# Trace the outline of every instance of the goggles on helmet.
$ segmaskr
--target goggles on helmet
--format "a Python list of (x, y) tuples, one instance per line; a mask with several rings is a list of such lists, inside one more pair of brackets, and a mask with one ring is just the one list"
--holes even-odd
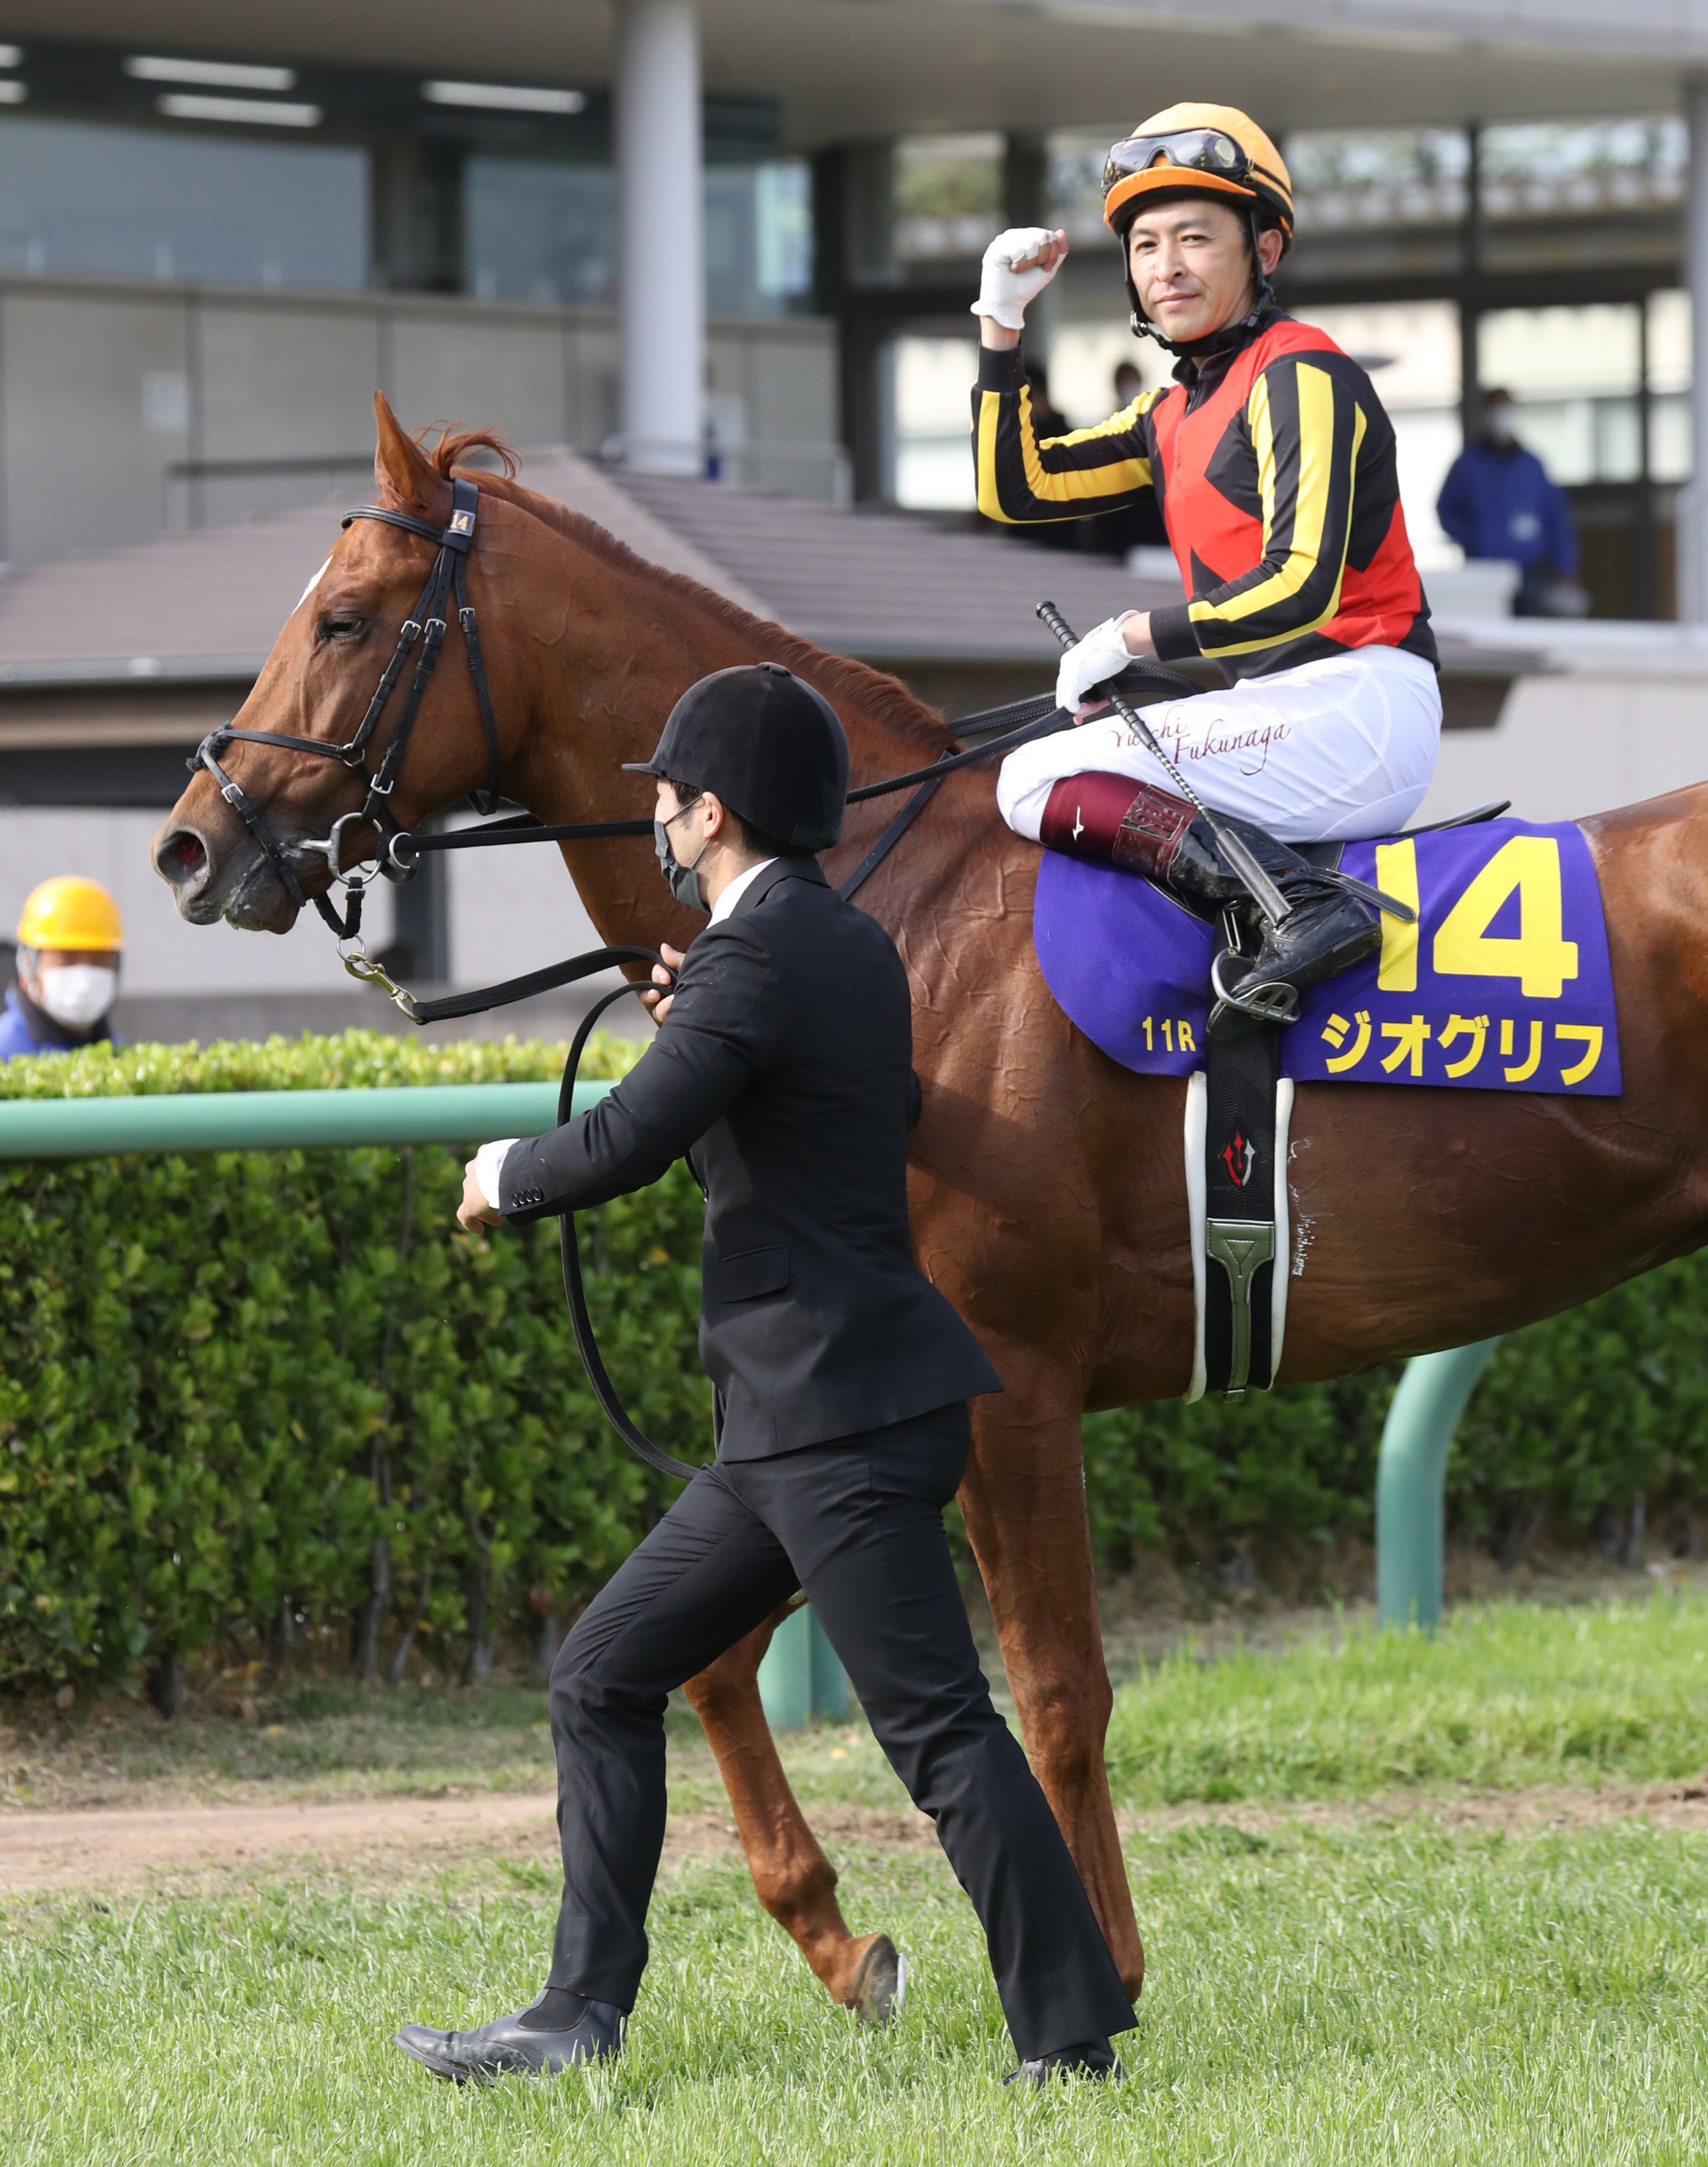
[(1161, 165), (1180, 169), (1182, 177), (1198, 172), (1259, 197), (1282, 214), (1285, 230), (1291, 230), (1291, 205), (1282, 184), (1252, 162), (1244, 147), (1228, 131), (1211, 127), (1198, 127), (1159, 134), (1140, 134), (1116, 143), (1108, 156), (1102, 180), (1105, 198), (1121, 183)]
[(1135, 135), (1113, 146), (1103, 172), (1103, 186), (1105, 194), (1120, 181), (1150, 168), (1159, 159), (1167, 164), (1249, 183), (1256, 177), (1244, 150), (1231, 135), (1218, 129), (1199, 128), (1155, 135)]

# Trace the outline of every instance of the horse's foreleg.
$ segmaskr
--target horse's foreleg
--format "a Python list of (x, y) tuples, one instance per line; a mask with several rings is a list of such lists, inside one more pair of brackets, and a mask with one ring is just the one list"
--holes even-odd
[(1079, 1404), (1070, 1389), (1034, 1354), (1010, 1345), (997, 1351), (1006, 1391), (974, 1401), (974, 1446), (960, 1497), (988, 1597), (1029, 1760), (1056, 1815), (1128, 1991), (1136, 1997), (1143, 1981), (1144, 1958), (1118, 1841), (1103, 1749), (1113, 1700), (1103, 1653), (1084, 1491)]
[(838, 1877), (805, 1820), (779, 1759), (758, 1691), (758, 1669), (774, 1631), (788, 1613), (780, 1610), (685, 1685), (685, 1694), (701, 1719), (725, 1783), (756, 1891), (763, 1905), (793, 1938), (815, 1974), (838, 2003), (854, 2010), (862, 2021), (883, 2023), (891, 2013), (899, 1979), (896, 1947), (886, 1935), (851, 1936), (835, 1895)]

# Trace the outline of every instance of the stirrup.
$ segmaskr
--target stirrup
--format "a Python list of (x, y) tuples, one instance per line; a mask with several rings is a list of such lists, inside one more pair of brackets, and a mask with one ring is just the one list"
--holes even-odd
[(1214, 1036), (1218, 1021), (1232, 1009), (1261, 1025), (1289, 1025), (1298, 1020), (1299, 997), (1298, 989), (1281, 979), (1248, 990), (1227, 986), (1223, 978), (1223, 966), (1234, 952), (1225, 949), (1215, 956), (1209, 972), (1214, 997), (1207, 1028)]

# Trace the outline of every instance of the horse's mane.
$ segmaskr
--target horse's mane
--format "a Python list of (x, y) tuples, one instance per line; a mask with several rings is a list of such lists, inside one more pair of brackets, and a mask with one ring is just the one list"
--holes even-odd
[(934, 755), (953, 739), (941, 718), (895, 678), (858, 661), (828, 652), (760, 617), (685, 575), (669, 571), (647, 560), (592, 519), (516, 481), (517, 456), (500, 434), (488, 429), (443, 433), (427, 455), (436, 470), (446, 478), (475, 450), (487, 450), (500, 462), (500, 474), (483, 468), (470, 471), (471, 479), (572, 542), (590, 549), (621, 572), (642, 576), (698, 606), (812, 683), (838, 707), (845, 703)]

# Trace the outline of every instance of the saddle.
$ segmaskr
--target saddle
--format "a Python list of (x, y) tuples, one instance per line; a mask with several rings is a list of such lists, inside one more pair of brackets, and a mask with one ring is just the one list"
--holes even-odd
[[(1289, 1231), (1286, 1170), (1294, 1082), (1282, 1074), (1282, 1022), (1253, 1022), (1251, 1031), (1235, 1039), (1207, 1032), (1203, 1078), (1189, 1085), (1187, 1127), (1189, 1209), (1193, 1162), (1202, 1164), (1202, 1228), (1192, 1230), (1199, 1327), (1190, 1400), (1208, 1391), (1233, 1401), (1273, 1383), (1284, 1333)], [(1298, 854), (1329, 877), (1339, 876), (1346, 845), (1339, 841), (1293, 845)], [(1510, 801), (1490, 801), (1413, 834), (1480, 824), (1506, 812)], [(1221, 929), (1225, 946), (1211, 962), (1210, 985), (1219, 988), (1219, 969), (1229, 949), (1237, 950), (1241, 930), (1229, 913)], [(1347, 884), (1366, 896), (1373, 893), (1364, 882)]]
[(1228, 938), (1206, 913), (1192, 914), (1178, 893), (1128, 872), (1046, 850), (1039, 866), (1033, 928), (1041, 972), (1062, 1010), (1112, 1061), (1141, 1074), (1179, 1076), (1186, 1084), (1185, 1147), (1197, 1316), (1192, 1398), (1210, 1390), (1231, 1396), (1268, 1386), (1282, 1359), (1288, 1280), (1303, 1271), (1308, 1251), (1289, 1227), (1287, 1173), (1293, 1094), (1298, 1082), (1616, 1096), (1622, 1089), (1610, 963), (1595, 865), (1583, 831), (1569, 822), (1538, 826), (1496, 816), (1504, 808), (1485, 805), (1458, 819), (1372, 841), (1316, 846), (1303, 855), (1326, 872), (1344, 869), (1412, 907), (1414, 923), (1383, 913), (1380, 951), (1306, 991), (1291, 1025), (1266, 1026), (1231, 1044), (1208, 1037), (1211, 966)]

